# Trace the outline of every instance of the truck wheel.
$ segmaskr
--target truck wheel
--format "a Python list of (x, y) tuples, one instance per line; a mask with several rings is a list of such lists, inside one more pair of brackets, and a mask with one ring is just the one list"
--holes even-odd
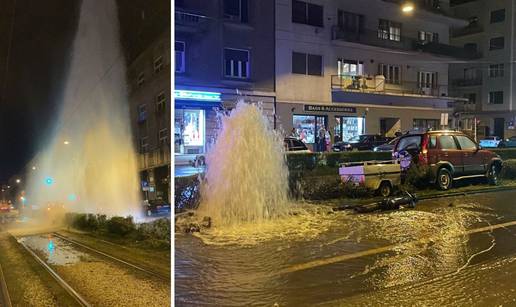
[(451, 188), (453, 182), (453, 178), (450, 171), (449, 170), (445, 168), (441, 168), (438, 172), (437, 177), (437, 183), (438, 187), (442, 190), (447, 190)]
[(488, 183), (492, 185), (498, 185), (499, 181), (499, 170), (496, 164), (495, 165), (494, 163), (490, 165), (487, 175)]
[(390, 183), (387, 181), (383, 181), (378, 189), (378, 194), (383, 197), (387, 197), (391, 195), (392, 191), (392, 187)]

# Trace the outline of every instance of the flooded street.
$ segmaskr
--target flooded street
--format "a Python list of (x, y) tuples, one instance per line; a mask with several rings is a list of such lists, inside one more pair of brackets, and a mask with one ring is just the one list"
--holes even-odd
[(237, 230), (203, 235), (199, 237), (176, 233), (175, 250), (175, 300), (177, 305), (267, 305), (294, 306), (319, 304), (336, 305), (426, 305), (431, 304), (488, 305), (515, 304), (516, 293), (512, 282), (516, 274), (516, 221), (516, 206), (511, 199), (516, 197), (515, 191), (421, 201), (415, 209), (367, 214), (357, 214), (347, 211), (331, 213), (327, 209), (311, 216), (294, 216), (287, 222), (276, 222), (277, 226), (265, 225), (264, 240), (247, 240), (249, 229)]

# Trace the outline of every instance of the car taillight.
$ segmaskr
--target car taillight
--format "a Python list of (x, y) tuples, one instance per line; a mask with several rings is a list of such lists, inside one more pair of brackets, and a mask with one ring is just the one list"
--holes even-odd
[(421, 147), (421, 151), (418, 158), (419, 161), (425, 164), (428, 163), (428, 157), (427, 155), (428, 151), (428, 147), (429, 139), (428, 135), (424, 135), (422, 140)]

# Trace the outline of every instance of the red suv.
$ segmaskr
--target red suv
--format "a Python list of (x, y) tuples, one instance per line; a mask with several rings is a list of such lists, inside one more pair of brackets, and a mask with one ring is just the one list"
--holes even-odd
[(498, 184), (498, 177), (502, 167), (502, 160), (498, 155), (488, 150), (484, 150), (470, 138), (461, 132), (455, 131), (429, 131), (424, 133), (408, 134), (401, 136), (394, 147), (393, 154), (394, 158), (408, 157), (408, 162), (413, 161), (419, 165), (424, 165), (429, 166), (433, 182), (437, 184), (440, 189), (446, 190), (452, 187), (453, 180), (477, 177), (486, 177), (491, 184)]

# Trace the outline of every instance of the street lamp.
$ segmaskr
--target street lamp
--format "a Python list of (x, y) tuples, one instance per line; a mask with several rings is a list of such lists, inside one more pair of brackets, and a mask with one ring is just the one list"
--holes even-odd
[(70, 144), (70, 142), (66, 140), (62, 143), (64, 143), (66, 145)]
[(404, 2), (401, 7), (402, 12), (405, 13), (410, 13), (414, 11), (414, 4), (410, 2)]
[(16, 179), (16, 183), (20, 184), (19, 183), (22, 181), (20, 179)]
[(36, 170), (36, 166), (32, 166), (32, 170)]

